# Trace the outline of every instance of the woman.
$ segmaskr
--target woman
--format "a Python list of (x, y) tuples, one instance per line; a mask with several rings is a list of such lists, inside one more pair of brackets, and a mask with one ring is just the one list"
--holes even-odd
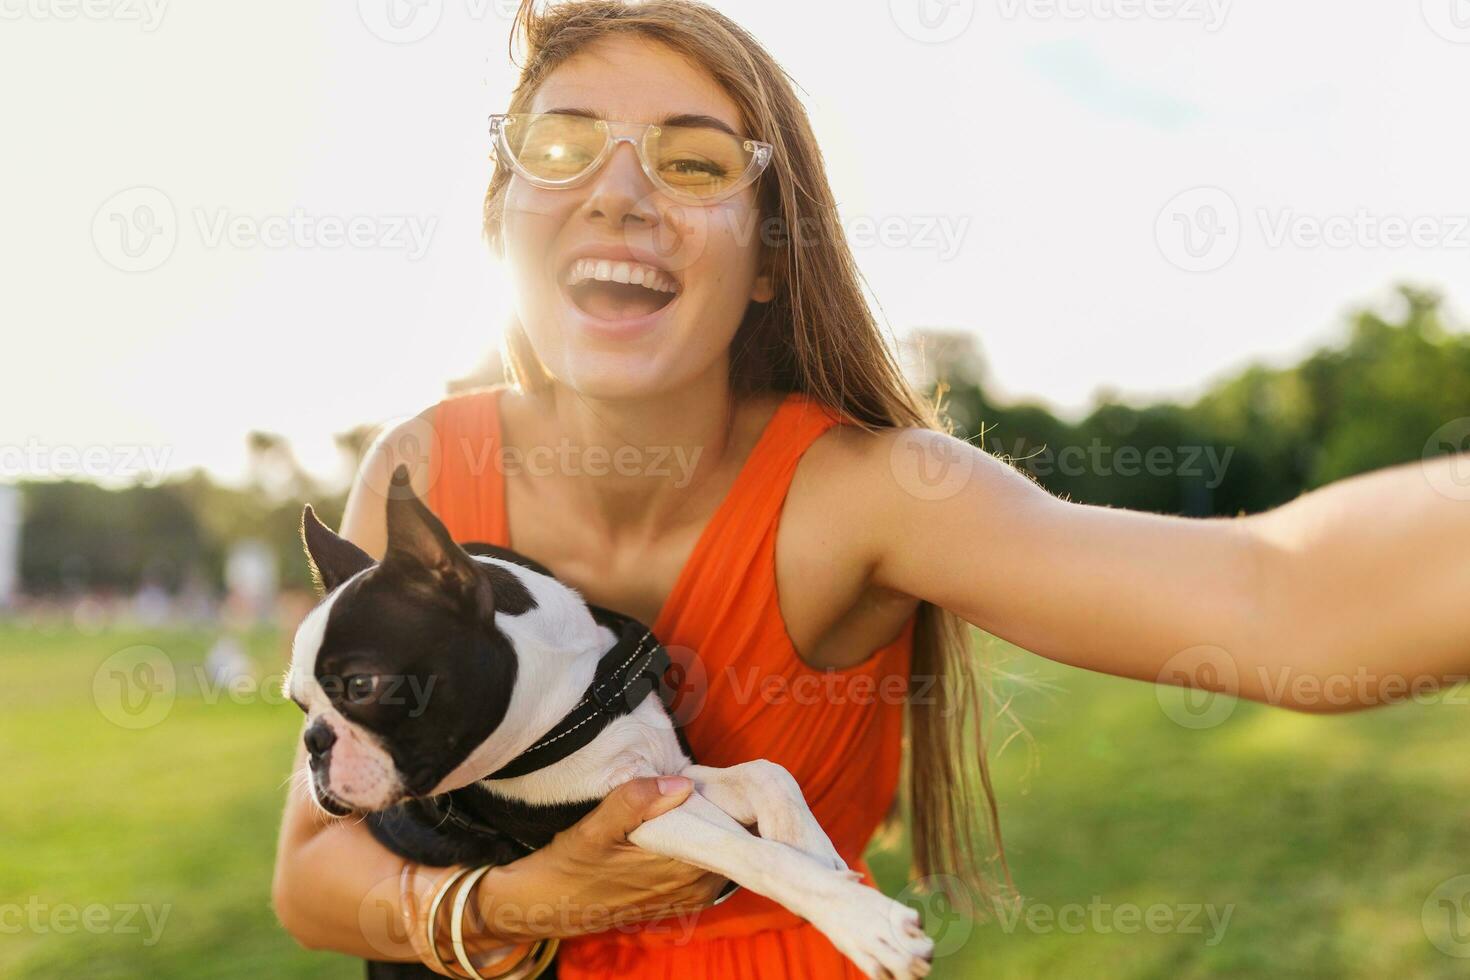
[[(860, 292), (810, 125), (780, 68), (748, 35), (712, 9), (684, 1), (567, 3), (536, 16), (523, 6), (527, 58), (507, 115), (497, 119), (497, 168), (485, 199), (486, 234), (514, 277), (517, 323), (508, 337), (516, 388), (473, 392), (432, 407), (380, 438), (364, 462), (341, 531), (371, 554), (381, 556), (388, 473), (401, 461), (413, 466), (415, 486), (460, 540), (488, 540), (538, 559), (591, 600), (651, 623), (668, 646), (690, 652), (703, 700), (690, 711), (687, 732), (699, 761), (719, 766), (765, 756), (798, 778), (814, 811), (852, 867), (893, 799), (899, 771), (904, 693), (912, 678), (910, 792), (919, 873), (960, 876), (983, 888), (994, 809), (975, 719), (980, 692), (965, 622), (1056, 660), (1119, 676), (1198, 684), (1307, 711), (1364, 707), (1382, 700), (1379, 678), (1450, 678), (1470, 665), (1470, 506), (1435, 491), (1452, 459), (1349, 479), (1268, 513), (1226, 520), (1182, 519), (1064, 503), (1003, 463), (939, 431), (940, 424), (905, 384)], [(633, 781), (549, 847), (479, 879), (470, 898), (485, 925), (471, 939), (482, 948), (544, 937), (563, 937), (558, 967), (562, 977), (856, 976), (822, 936), (769, 903), (744, 892), (696, 917), (626, 925), (668, 911), (706, 910), (724, 883), (700, 870), (640, 853), (624, 839), (639, 822), (678, 804), (690, 790), (686, 779)], [(420, 952), (395, 926), (418, 894), (399, 893), (401, 864), (356, 821), (328, 820), (294, 791), (284, 816), (274, 902), (285, 926), (303, 943), (375, 959), (417, 960)], [(1369, 678), (1352, 685), (1352, 698), (1318, 699), (1334, 677)]]

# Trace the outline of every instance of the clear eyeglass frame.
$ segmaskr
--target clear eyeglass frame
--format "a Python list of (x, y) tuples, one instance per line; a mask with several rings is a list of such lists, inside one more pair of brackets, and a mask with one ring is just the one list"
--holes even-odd
[(596, 123), (606, 136), (603, 147), (591, 163), (580, 173), (562, 180), (549, 179), (533, 173), (521, 165), (510, 148), (506, 129), (515, 115), (537, 115), (528, 113), (499, 113), (489, 116), (489, 126), (496, 158), (508, 165), (513, 172), (535, 186), (548, 189), (570, 189), (584, 183), (602, 169), (620, 143), (627, 143), (633, 147), (642, 170), (651, 183), (669, 197), (679, 202), (698, 206), (711, 205), (725, 200), (744, 189), (756, 180), (770, 163), (774, 149), (770, 143), (736, 136), (751, 157), (745, 171), (726, 188), (714, 195), (694, 195), (664, 181), (650, 160), (647, 143), (650, 136), (657, 136), (661, 131), (659, 124), (597, 119)]

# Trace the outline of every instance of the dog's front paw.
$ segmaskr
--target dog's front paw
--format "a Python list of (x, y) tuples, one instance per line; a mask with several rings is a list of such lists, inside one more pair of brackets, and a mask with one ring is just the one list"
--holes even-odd
[(891, 977), (897, 980), (914, 980), (928, 975), (932, 967), (933, 943), (922, 929), (918, 912), (888, 898), (878, 891), (842, 875), (837, 881), (830, 902), (824, 904), (830, 911), (814, 924), (869, 977)]

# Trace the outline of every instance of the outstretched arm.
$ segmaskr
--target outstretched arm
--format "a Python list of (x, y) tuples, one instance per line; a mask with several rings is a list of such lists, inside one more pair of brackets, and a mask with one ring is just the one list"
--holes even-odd
[[(1373, 472), (1322, 488), (1269, 512), (1241, 518), (1181, 518), (1064, 502), (985, 452), (943, 434), (904, 429), (852, 443), (849, 459), (866, 473), (864, 534), (872, 584), (935, 602), (999, 637), (1054, 660), (1106, 673), (1154, 681), (1201, 684), (1306, 711), (1348, 710), (1403, 698), (1416, 683), (1419, 691), (1470, 675), (1470, 502), (1442, 491), (1464, 458), (1450, 457)], [(1190, 676), (1187, 665), (1202, 656), (1225, 668)]]

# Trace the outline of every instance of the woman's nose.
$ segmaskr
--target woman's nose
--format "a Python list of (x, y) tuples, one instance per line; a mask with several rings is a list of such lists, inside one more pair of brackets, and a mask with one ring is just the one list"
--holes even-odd
[(585, 208), (588, 217), (607, 221), (615, 228), (621, 227), (630, 220), (650, 225), (657, 225), (658, 215), (652, 199), (654, 188), (643, 171), (635, 148), (629, 143), (620, 143), (614, 149), (610, 157), (599, 172), (593, 176)]

